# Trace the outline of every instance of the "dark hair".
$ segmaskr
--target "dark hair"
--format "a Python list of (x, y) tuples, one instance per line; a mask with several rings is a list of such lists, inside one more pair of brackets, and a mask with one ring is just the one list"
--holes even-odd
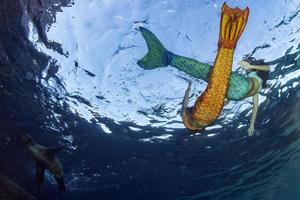
[[(269, 71), (256, 70), (252, 70), (250, 71), (255, 71), (258, 76), (262, 79), (262, 88), (267, 88), (267, 81), (269, 78)], [(247, 61), (249, 64), (254, 65), (266, 65), (265, 61), (263, 60), (265, 59), (256, 59), (253, 57), (248, 57), (243, 60)]]
[(262, 88), (264, 88), (264, 89), (268, 87), (267, 82), (267, 81), (269, 78), (269, 71), (264, 71), (258, 70), (260, 71), (255, 70), (257, 75), (262, 79)]

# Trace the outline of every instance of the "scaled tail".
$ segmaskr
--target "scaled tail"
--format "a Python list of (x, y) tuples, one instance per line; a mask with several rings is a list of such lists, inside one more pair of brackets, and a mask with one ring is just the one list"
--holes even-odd
[(167, 51), (160, 41), (158, 39), (152, 32), (145, 28), (141, 27), (139, 27), (139, 29), (147, 44), (148, 49), (148, 53), (141, 59), (136, 63), (141, 67), (145, 69), (153, 69), (167, 66), (171, 62), (172, 54), (171, 52)]
[(238, 8), (233, 9), (229, 7), (224, 2), (222, 9), (220, 27), (219, 41), (218, 46), (218, 52), (215, 61), (214, 65), (210, 74), (210, 78), (206, 89), (201, 96), (197, 98), (196, 102), (194, 105), (191, 117), (183, 117), (183, 122), (186, 127), (192, 130), (200, 130), (212, 123), (219, 117), (223, 108), (224, 104), (225, 97), (229, 87), (229, 83), (231, 75), (233, 58), (235, 48), (238, 41), (246, 25), (249, 13), (249, 9), (242, 10)]

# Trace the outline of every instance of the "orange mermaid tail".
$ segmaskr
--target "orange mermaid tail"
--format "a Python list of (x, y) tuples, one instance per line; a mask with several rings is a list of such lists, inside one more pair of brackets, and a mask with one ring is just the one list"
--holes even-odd
[(233, 56), (236, 45), (246, 25), (249, 13), (248, 7), (244, 10), (237, 8), (233, 9), (229, 7), (224, 2), (222, 9), (218, 47), (218, 51), (206, 90), (204, 92), (196, 101), (191, 114), (189, 111), (187, 106), (188, 102), (188, 95), (190, 88), (190, 84), (185, 94), (182, 106), (182, 117), (184, 125), (189, 129), (194, 130), (200, 130), (212, 123), (218, 118), (222, 110), (229, 83), (232, 68)]

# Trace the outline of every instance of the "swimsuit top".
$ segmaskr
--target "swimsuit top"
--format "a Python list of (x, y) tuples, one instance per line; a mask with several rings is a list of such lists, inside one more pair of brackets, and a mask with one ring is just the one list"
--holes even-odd
[(259, 77), (255, 71), (253, 71), (249, 73), (248, 76), (249, 77), (255, 78), (258, 82), (259, 83), (259, 87), (258, 92), (261, 91), (262, 87), (262, 84), (263, 80)]

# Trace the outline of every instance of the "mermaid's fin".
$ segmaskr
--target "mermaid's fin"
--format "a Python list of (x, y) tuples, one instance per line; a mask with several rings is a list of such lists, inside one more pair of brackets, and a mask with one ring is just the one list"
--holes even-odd
[(145, 69), (151, 69), (168, 66), (170, 62), (172, 57), (172, 53), (168, 52), (162, 44), (154, 34), (150, 31), (145, 28), (141, 27), (139, 28), (147, 44), (148, 50), (149, 50), (147, 54), (141, 59), (136, 63), (141, 67)]
[(219, 41), (218, 45), (219, 47), (234, 49), (236, 46), (237, 42), (241, 35), (246, 25), (248, 18), (249, 12), (249, 8), (247, 7), (246, 9), (242, 10), (236, 7), (235, 9), (229, 8), (225, 2), (222, 7), (221, 16), (220, 28)]

